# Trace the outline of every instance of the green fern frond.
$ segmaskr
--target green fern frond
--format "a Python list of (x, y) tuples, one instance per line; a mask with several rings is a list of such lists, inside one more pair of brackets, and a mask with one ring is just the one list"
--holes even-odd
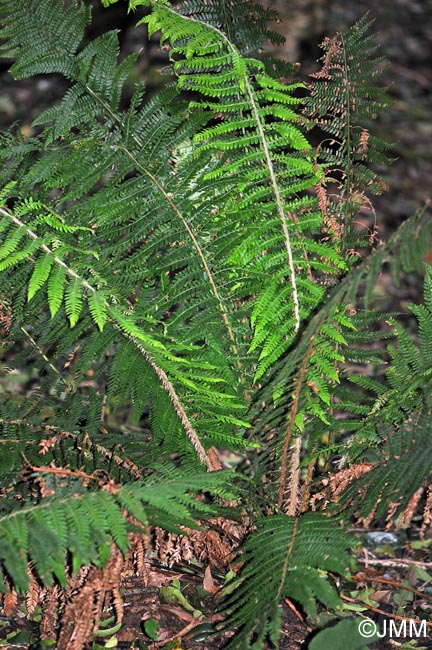
[[(274, 237), (275, 244), (284, 254), (281, 269), (285, 268), (284, 276), (291, 291), (294, 321), (290, 321), (291, 339), (300, 326), (299, 291), (289, 225), (293, 218), (297, 193), (312, 186), (317, 178), (317, 171), (308, 159), (288, 154), (289, 149), (296, 151), (310, 148), (300, 129), (295, 124), (300, 120), (293, 111), (287, 111), (285, 107), (299, 102), (292, 94), (299, 85), (285, 86), (266, 74), (261, 63), (249, 58), (244, 58), (237, 48), (216, 27), (208, 25), (198, 19), (181, 16), (165, 5), (153, 2), (151, 15), (143, 19), (149, 26), (150, 34), (162, 27), (162, 38), (169, 41), (174, 55), (183, 57), (176, 61), (174, 68), (179, 78), (179, 87), (201, 93), (204, 101), (191, 104), (207, 109), (216, 105), (224, 118), (219, 124), (203, 131), (194, 137), (198, 145), (196, 155), (206, 152), (229, 152), (230, 162), (226, 164), (223, 156), (221, 169), (212, 171), (208, 178), (215, 179), (222, 175), (255, 182), (237, 205), (237, 223), (244, 222), (241, 211), (253, 204), (266, 212), (271, 208), (278, 217), (268, 234)], [(282, 179), (290, 177), (291, 182), (282, 187)], [(262, 164), (254, 154), (254, 150), (261, 153)], [(219, 103), (207, 102), (217, 97), (221, 98)], [(273, 350), (278, 347), (276, 343), (269, 343)], [(271, 339), (271, 331), (266, 336)]]
[[(401, 525), (400, 517), (418, 491), (422, 491), (431, 482), (432, 468), (430, 460), (431, 442), (429, 432), (431, 413), (430, 407), (423, 405), (419, 410), (406, 417), (406, 421), (398, 427), (386, 427), (385, 422), (381, 422), (378, 436), (380, 440), (378, 444), (379, 458), (374, 455), (372, 446), (369, 454), (363, 454), (363, 458), (370, 459), (372, 463), (372, 469), (359, 479), (353, 481), (342, 493), (338, 508), (347, 508), (359, 519), (366, 519), (371, 516), (379, 520), (385, 518)], [(369, 423), (365, 422), (362, 428), (366, 429)], [(387, 414), (392, 411), (387, 407)]]
[[(429, 462), (419, 451), (429, 448), (428, 433), (432, 319), (431, 272), (425, 276), (425, 304), (411, 308), (419, 326), (415, 340), (389, 315), (376, 310), (375, 285), (385, 263), (395, 273), (419, 267), (432, 245), (432, 229), (425, 211), (408, 220), (391, 240), (363, 260), (355, 254), (364, 244), (350, 226), (356, 214), (383, 186), (368, 164), (386, 162), (386, 144), (370, 130), (370, 121), (385, 102), (374, 81), (380, 61), (365, 18), (349, 31), (325, 42), (324, 67), (304, 100), (306, 85), (281, 81), (283, 67), (255, 58), (264, 38), (274, 38), (264, 23), (272, 13), (246, 1), (234, 13), (215, 0), (188, 0), (174, 7), (166, 0), (131, 0), (130, 8), (145, 6), (151, 11), (143, 20), (168, 50), (176, 80), (149, 101), (140, 83), (129, 100), (128, 78), (138, 58), (135, 53), (120, 62), (118, 35), (112, 31), (91, 40), (86, 32), (91, 12), (78, 0), (63, 5), (55, 0), (0, 0), (0, 12), (8, 17), (0, 31), (5, 54), (16, 60), (11, 69), (19, 77), (43, 73), (63, 74), (69, 85), (61, 100), (34, 120), (39, 134), (25, 143), (9, 134), (0, 137), (0, 157), (6, 188), (0, 194), (0, 280), (12, 293), (0, 300), (0, 325), (9, 331), (5, 346), (15, 368), (32, 367), (35, 387), (24, 399), (7, 388), (1, 395), (1, 441), (7, 453), (0, 460), (0, 483), (5, 493), (0, 520), (0, 583), (26, 590), (28, 561), (43, 584), (61, 583), (84, 563), (103, 566), (111, 543), (127, 552), (130, 516), (146, 530), (153, 525), (178, 533), (213, 515), (236, 509), (226, 503), (239, 500), (255, 527), (255, 512), (277, 513), (260, 520), (244, 546), (244, 566), (227, 591), (228, 624), (239, 630), (229, 646), (262, 648), (267, 641), (278, 646), (281, 599), (291, 597), (313, 616), (318, 602), (335, 609), (340, 603), (328, 573), (345, 574), (353, 539), (344, 533), (339, 520), (307, 512), (315, 464), (336, 459), (345, 469), (358, 460), (371, 469), (338, 495), (338, 512), (363, 518), (389, 516), (388, 486), (396, 515), (404, 515), (412, 497), (430, 481)], [(244, 493), (234, 473), (201, 471), (217, 469), (213, 445), (241, 453), (250, 481)], [(314, 122), (327, 127), (329, 139), (312, 151), (300, 105)], [(36, 499), (31, 481), (41, 476), (54, 497)], [(16, 484), (23, 453), (34, 475)], [(78, 471), (97, 487), (94, 492), (73, 480)], [(398, 345), (383, 349), (387, 337), (397, 337)], [(110, 493), (99, 480), (100, 471), (109, 478)], [(18, 490), (26, 509), (14, 497)]]
[(229, 583), (227, 589), (230, 593), (224, 606), (228, 616), (226, 624), (237, 630), (235, 636), (228, 644), (227, 648), (261, 648), (269, 637), (278, 648), (281, 623), (279, 605), (282, 598), (292, 598), (299, 602), (310, 615), (316, 614), (316, 600), (332, 608), (340, 607), (340, 600), (328, 577), (329, 571), (344, 575), (350, 564), (348, 550), (354, 545), (354, 539), (342, 531), (337, 520), (330, 520), (322, 514), (311, 513), (298, 518), (276, 515), (259, 521), (256, 529), (245, 543), (241, 557), (244, 564), (238, 577), (234, 579), (235, 588)]
[[(99, 548), (92, 540), (92, 534), (100, 539), (101, 533), (105, 533), (105, 543), (114, 535), (121, 549), (125, 552), (128, 544), (126, 524), (119, 506), (115, 506), (115, 517), (112, 516), (111, 508), (106, 506), (108, 501), (114, 502), (106, 493), (84, 493), (72, 493), (68, 498), (45, 501), (2, 516), (0, 520), (0, 544), (3, 548), (15, 546), (15, 553), (6, 553), (2, 568), (3, 578), (6, 570), (13, 578), (17, 590), (25, 591), (28, 585), (27, 565), (30, 560), (34, 563), (36, 572), (43, 583), (50, 586), (54, 575), (63, 586), (66, 582), (65, 569), (67, 550), (73, 555), (75, 570), (84, 563), (98, 563)], [(103, 526), (97, 530), (93, 530), (86, 511), (86, 505), (89, 500), (93, 507), (103, 512)], [(34, 544), (35, 540), (40, 540), (39, 544)], [(29, 547), (29, 539), (33, 543)]]
[[(85, 27), (89, 24), (91, 13), (90, 6), (74, 1), (67, 10), (55, 0), (43, 3), (33, 0), (13, 5), (7, 0), (3, 0), (0, 4), (0, 11), (5, 18), (2, 29), (3, 44), (1, 50), (1, 56), (16, 59), (11, 70), (16, 79), (34, 75), (56, 73), (64, 75), (68, 79), (73, 78), (76, 72), (76, 64), (74, 58), (82, 40)], [(46, 30), (42, 41), (39, 26), (41, 21), (45, 20), (48, 14), (50, 18), (50, 30)]]
[(379, 459), (374, 455), (373, 446), (364, 446), (363, 453), (354, 447), (353, 455), (372, 462), (371, 471), (352, 483), (342, 494), (340, 507), (352, 506), (357, 516), (365, 518), (372, 513), (379, 518), (387, 514), (391, 502), (392, 518), (396, 519), (403, 511), (415, 493), (430, 481), (431, 469), (430, 456), (427, 451), (430, 445), (429, 425), (430, 417), (430, 396), (427, 388), (431, 374), (430, 338), (432, 329), (432, 313), (426, 303), (430, 303), (431, 271), (428, 266), (425, 281), (425, 304), (410, 307), (418, 320), (419, 346), (415, 345), (412, 339), (400, 325), (394, 323), (397, 343), (389, 347), (391, 362), (386, 374), (387, 385), (365, 378), (356, 377), (355, 383), (376, 394), (375, 400), (371, 403), (361, 422), (359, 429), (365, 442), (375, 438), (379, 451)]
[(28, 585), (28, 562), (32, 562), (36, 573), (44, 585), (51, 586), (55, 577), (63, 587), (66, 583), (66, 554), (71, 553), (74, 574), (83, 564), (93, 564), (100, 566), (106, 558), (105, 548), (114, 542), (124, 554), (129, 546), (127, 518), (123, 515), (123, 508), (144, 526), (163, 524), (167, 530), (183, 534), (181, 526), (198, 527), (198, 521), (214, 515), (223, 509), (216, 503), (205, 502), (196, 497), (203, 491), (216, 498), (237, 499), (239, 491), (227, 484), (228, 473), (196, 473), (179, 478), (170, 476), (162, 468), (145, 482), (125, 483), (114, 495), (102, 490), (91, 492), (72, 482), (66, 489), (58, 487), (56, 497), (44, 499), (8, 513), (3, 512), (0, 516), (0, 547), (2, 551), (0, 570), (0, 580), (4, 590), (6, 574), (11, 576), (17, 589), (24, 592)]

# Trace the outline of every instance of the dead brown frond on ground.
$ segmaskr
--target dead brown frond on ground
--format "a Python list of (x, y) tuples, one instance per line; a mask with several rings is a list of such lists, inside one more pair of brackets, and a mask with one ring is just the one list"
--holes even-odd
[(114, 612), (117, 623), (121, 623), (123, 616), (123, 602), (120, 593), (120, 587), (122, 572), (124, 564), (124, 559), (119, 549), (113, 544), (111, 551), (111, 555), (104, 569), (93, 567), (81, 569), (77, 577), (72, 578), (69, 582), (65, 597), (65, 607), (61, 622), (61, 627), (57, 646), (58, 650), (81, 650), (85, 642), (89, 641), (99, 624), (102, 610), (109, 604)]

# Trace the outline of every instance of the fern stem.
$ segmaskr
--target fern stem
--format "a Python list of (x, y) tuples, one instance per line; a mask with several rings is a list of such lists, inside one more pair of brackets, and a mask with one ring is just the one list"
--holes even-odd
[[(62, 260), (58, 257), (54, 255), (53, 251), (45, 244), (41, 242), (40, 247), (44, 252), (54, 256), (55, 263), (65, 268), (67, 274), (71, 277), (79, 280), (82, 282), (82, 286), (91, 291), (96, 293), (96, 291), (88, 282), (84, 280), (74, 271)], [(26, 226), (23, 222), (13, 215), (7, 211), (0, 207), (0, 213), (8, 218), (19, 227), (26, 229), (26, 234), (31, 238), (35, 240), (40, 240), (40, 237), (36, 233)]]
[(290, 543), (287, 549), (285, 556), (284, 562), (280, 574), (280, 578), (278, 591), (274, 602), (280, 602), (285, 584), (287, 571), (288, 571), (289, 561), (295, 545), (298, 530), (299, 522), (299, 518), (295, 516), (293, 524), (293, 528)]
[(161, 382), (164, 389), (167, 393), (190, 441), (192, 444), (199, 458), (206, 466), (209, 471), (214, 471), (220, 469), (211, 459), (205, 450), (183, 407), (182, 403), (176, 392), (174, 385), (169, 379), (164, 370), (155, 363), (145, 348), (133, 336), (126, 335), (134, 344), (149, 364)]
[[(130, 159), (141, 173), (149, 178), (168, 203), (182, 223), (192, 242), (202, 263), (217, 303), (231, 343), (230, 347), (236, 360), (237, 369), (241, 372), (242, 366), (236, 343), (236, 339), (221, 298), (208, 263), (196, 237), (183, 215), (173, 200), (165, 190), (153, 174), (147, 170), (127, 148), (121, 145), (109, 145), (114, 149), (123, 151)], [(100, 96), (92, 90), (90, 86), (86, 85), (85, 88), (88, 93), (101, 104), (110, 116), (124, 129), (124, 123), (120, 118)], [(131, 137), (140, 149), (144, 146), (141, 140), (135, 134)], [(242, 373), (241, 380), (243, 384), (246, 382), (245, 378)]]
[[(307, 473), (303, 485), (302, 493), (302, 497), (299, 509), (300, 515), (308, 510), (310, 494), (312, 481), (315, 465), (315, 458), (313, 458), (308, 462), (307, 469)], [(316, 448), (313, 449), (313, 454)]]
[[(27, 506), (10, 511), (0, 515), (0, 524), (2, 525), (6, 521), (15, 519), (17, 517), (21, 518), (36, 511), (47, 510), (52, 509), (53, 503), (51, 499), (46, 499)], [(61, 498), (57, 496), (55, 502), (57, 504), (66, 506), (71, 500), (72, 496), (70, 493), (67, 497)], [(73, 494), (73, 500), (85, 499), (89, 492), (77, 492)]]
[(244, 76), (245, 85), (257, 125), (271, 181), (284, 236), (285, 249), (286, 249), (290, 274), (290, 279), (292, 291), (292, 296), (294, 304), (294, 312), (295, 322), (294, 329), (296, 334), (300, 326), (300, 309), (295, 269), (289, 232), (282, 199), (280, 195), (279, 189), (264, 131), (262, 124), (254, 98), (248, 76)]
[[(199, 458), (206, 466), (209, 471), (217, 469), (211, 461), (204, 448), (184, 409), (180, 399), (172, 383), (169, 379), (164, 370), (157, 365), (149, 353), (139, 341), (131, 335), (127, 334), (111, 315), (110, 320), (118, 330), (134, 344), (149, 364), (161, 382), (164, 389), (167, 392), (171, 402), (184, 428), (186, 434), (196, 451)], [(54, 256), (54, 261), (66, 269), (66, 273), (70, 276), (79, 280), (84, 288), (93, 293), (97, 293), (96, 289), (85, 280), (84, 280), (63, 261), (58, 257), (54, 255), (52, 250), (45, 244), (41, 243), (40, 247), (45, 252)], [(16, 217), (0, 207), (0, 212), (18, 226), (26, 229), (26, 234), (33, 239), (40, 240), (39, 236), (35, 233)], [(106, 308), (110, 309), (110, 305), (105, 301)]]
[[(289, 448), (299, 405), (301, 391), (309, 360), (312, 354), (316, 335), (312, 335), (298, 375), (296, 379), (295, 385), (294, 399), (284, 443), (281, 460), (280, 478), (278, 500), (278, 507), (281, 508), (283, 504), (286, 487), (287, 467), (287, 460)], [(290, 509), (292, 509), (297, 500), (297, 488), (294, 496), (292, 492), (289, 499)]]
[(302, 440), (301, 436), (297, 436), (294, 440), (290, 464), (290, 479), (289, 483), (290, 495), (286, 511), (289, 516), (294, 516), (298, 513), (299, 499), (300, 471), (300, 461)]
[(105, 477), (96, 476), (80, 471), (76, 470), (72, 470), (62, 467), (36, 466), (31, 465), (30, 468), (34, 473), (40, 473), (51, 474), (61, 476), (74, 477), (81, 478), (86, 481), (90, 481), (90, 480), (98, 482), (101, 487), (106, 480)]
[[(294, 313), (295, 321), (294, 328), (296, 334), (300, 326), (300, 308), (295, 269), (290, 237), (282, 198), (280, 194), (273, 165), (263, 127), (253, 94), (248, 75), (244, 74), (242, 79), (252, 110), (257, 126), (269, 174), (278, 212), (281, 222), (288, 262), (294, 307)], [(190, 16), (182, 16), (176, 12), (173, 8), (168, 7), (164, 7), (166, 11), (174, 14), (181, 19), (194, 22), (205, 27), (211, 31), (215, 31), (225, 43), (233, 56), (238, 55), (238, 50), (223, 32), (215, 26), (206, 23)]]
[(343, 33), (340, 33), (344, 62), (343, 68), (344, 82), (346, 101), (346, 121), (345, 130), (346, 152), (346, 175), (345, 190), (346, 194), (345, 201), (345, 219), (343, 235), (344, 248), (346, 246), (348, 234), (350, 210), (349, 211), (352, 179), (352, 170), (353, 162), (351, 158), (351, 104), (350, 81), (348, 75), (349, 66), (348, 65), (346, 48)]
[[(230, 346), (236, 361), (238, 370), (241, 371), (242, 367), (234, 333), (227, 315), (227, 313), (217, 287), (212, 273), (202, 249), (193, 231), (185, 218), (171, 197), (153, 174), (147, 170), (127, 148), (122, 145), (110, 145), (110, 147), (124, 152), (140, 171), (149, 178), (168, 203), (179, 219), (188, 234), (199, 257), (206, 274), (217, 303), (223, 321), (226, 327), (231, 344)], [(241, 380), (245, 384), (245, 378), (242, 373)]]
[(33, 347), (46, 363), (51, 370), (56, 374), (61, 382), (69, 389), (70, 385), (64, 380), (61, 374), (57, 368), (52, 364), (50, 360), (40, 346), (36, 342), (30, 334), (24, 327), (20, 327), (20, 331), (27, 337)]

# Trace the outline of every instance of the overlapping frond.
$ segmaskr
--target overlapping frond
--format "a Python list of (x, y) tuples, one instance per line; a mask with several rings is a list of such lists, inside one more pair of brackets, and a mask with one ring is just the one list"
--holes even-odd
[(108, 559), (113, 541), (125, 555), (129, 544), (128, 533), (131, 529), (127, 516), (132, 517), (144, 527), (163, 524), (165, 529), (174, 532), (181, 532), (180, 526), (197, 527), (197, 519), (202, 520), (218, 512), (218, 506), (198, 499), (197, 495), (202, 492), (225, 498), (236, 498), (236, 493), (227, 483), (227, 475), (220, 473), (196, 473), (180, 478), (172, 477), (161, 469), (145, 481), (136, 481), (119, 486), (115, 489), (94, 491), (84, 487), (78, 479), (68, 476), (68, 471), (59, 470), (56, 482), (53, 468), (46, 467), (45, 473), (41, 470), (46, 490), (51, 489), (51, 496), (36, 502), (30, 502), (20, 509), (15, 509), (0, 514), (0, 591), (8, 591), (8, 585), (11, 579), (17, 590), (25, 591), (29, 583), (28, 563), (32, 563), (33, 571), (44, 585), (51, 586), (54, 579), (63, 587), (66, 583), (67, 560), (71, 559), (74, 573), (82, 564), (103, 566)]
[[(138, 88), (126, 113), (118, 110), (122, 87), (135, 56), (117, 65), (118, 46), (116, 34), (111, 33), (85, 46), (78, 55), (67, 51), (75, 67), (68, 77), (74, 83), (59, 106), (38, 117), (37, 123), (52, 122), (45, 132), (44, 149), (38, 160), (9, 193), (10, 199), (25, 197), (37, 187), (39, 197), (56, 194), (51, 206), (34, 199), (23, 198), (13, 214), (5, 210), (2, 216), (16, 222), (3, 245), (3, 268), (11, 270), (39, 248), (26, 296), (34, 301), (45, 283), (51, 316), (67, 316), (71, 326), (75, 326), (87, 314), (101, 330), (108, 320), (125, 336), (139, 342), (141, 350), (156, 376), (151, 392), (154, 398), (161, 388), (170, 394), (171, 407), (190, 432), (197, 428), (191, 424), (192, 413), (201, 412), (199, 427), (207, 439), (234, 445), (240, 438), (231, 431), (234, 425), (246, 426), (241, 417), (242, 403), (236, 396), (241, 354), (229, 312), (230, 298), (217, 265), (217, 255), (208, 251), (208, 226), (204, 218), (213, 207), (209, 197), (194, 197), (194, 189), (203, 173), (198, 162), (175, 175), (170, 168), (170, 158), (177, 167), (187, 157), (188, 141), (204, 120), (198, 113), (186, 122), (184, 106), (174, 102), (176, 93), (172, 90), (141, 108), (142, 89)], [(68, 222), (78, 223), (79, 236), (67, 239), (68, 227), (64, 225), (62, 236), (39, 235), (45, 224), (55, 228)], [(17, 54), (21, 74), (33, 72), (24, 55)], [(118, 275), (115, 291), (105, 270), (115, 268)], [(186, 332), (182, 344), (174, 342), (179, 322)], [(45, 30), (42, 14), (34, 19), (32, 29)], [(168, 342), (170, 350), (161, 366), (157, 351), (168, 350), (163, 341)], [(201, 335), (206, 331), (214, 333), (211, 342)], [(18, 27), (26, 24), (20, 13), (16, 18)], [(133, 307), (129, 299), (134, 293), (140, 294)], [(97, 255), (91, 251), (103, 241), (104, 245)], [(155, 345), (147, 346), (145, 330)], [(6, 145), (4, 159), (13, 155)], [(60, 137), (65, 147), (53, 146)], [(186, 391), (181, 397), (178, 392), (181, 383)], [(196, 402), (188, 412), (192, 398)], [(27, 220), (20, 221), (27, 211)]]
[[(162, 40), (169, 43), (179, 88), (196, 96), (189, 106), (205, 110), (212, 122), (193, 137), (194, 156), (200, 161), (205, 154), (212, 153), (214, 163), (203, 178), (218, 183), (223, 179), (225, 189), (231, 182), (233, 189), (218, 214), (217, 227), (222, 236), (225, 228), (229, 232), (231, 249), (226, 263), (241, 270), (246, 279), (237, 280), (237, 291), (246, 302), (254, 296), (251, 321), (254, 336), (250, 352), (256, 350), (259, 358), (257, 380), (288, 349), (302, 321), (318, 303), (322, 293), (312, 277), (313, 272), (337, 273), (347, 265), (332, 248), (312, 241), (309, 234), (320, 229), (320, 216), (314, 207), (314, 200), (303, 193), (320, 179), (321, 172), (310, 156), (310, 146), (300, 127), (300, 118), (295, 109), (300, 102), (295, 92), (302, 84), (287, 85), (267, 74), (261, 62), (243, 55), (219, 28), (205, 23), (198, 15), (180, 15), (165, 3), (131, 2), (132, 7), (143, 4), (152, 6), (152, 13), (142, 20), (148, 24), (150, 33), (162, 30)], [(279, 322), (277, 335), (270, 322)], [(270, 272), (274, 282), (263, 281)], [(272, 303), (271, 312), (266, 308)]]

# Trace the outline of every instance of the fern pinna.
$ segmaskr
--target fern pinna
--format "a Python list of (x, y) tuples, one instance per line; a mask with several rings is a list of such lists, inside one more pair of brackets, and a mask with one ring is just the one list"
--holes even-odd
[[(126, 102), (128, 79), (137, 62), (137, 52), (120, 61), (117, 32), (109, 32), (89, 41), (85, 35), (91, 19), (90, 5), (74, 0), (65, 7), (60, 0), (0, 0), (2, 54), (14, 60), (11, 71), (17, 79), (40, 74), (61, 74), (70, 85), (59, 104), (44, 111), (34, 122), (35, 135), (27, 140), (8, 132), (1, 135), (2, 190), (0, 213), (0, 321), (9, 335), (3, 348), (15, 367), (34, 366), (38, 384), (25, 400), (7, 391), (1, 395), (2, 442), (9, 453), (0, 466), (5, 497), (0, 523), (2, 590), (26, 590), (32, 575), (44, 585), (66, 585), (82, 564), (106, 567), (114, 544), (125, 554), (134, 534), (154, 526), (177, 533), (219, 513), (246, 517), (251, 531), (243, 550), (244, 567), (227, 586), (223, 608), (228, 626), (236, 630), (229, 647), (265, 647), (266, 639), (278, 646), (281, 599), (294, 598), (313, 617), (318, 603), (337, 608), (340, 604), (329, 573), (345, 575), (354, 539), (343, 531), (344, 512), (362, 519), (387, 512), (382, 487), (392, 473), (391, 462), (411, 421), (419, 425), (424, 444), (428, 401), (403, 364), (416, 372), (420, 387), (427, 381), (428, 369), (416, 361), (416, 349), (393, 319), (387, 329), (377, 330), (378, 311), (364, 312), (374, 304), (373, 287), (384, 262), (410, 270), (417, 266), (432, 238), (425, 214), (414, 216), (389, 242), (358, 262), (366, 238), (352, 227), (362, 206), (371, 206), (367, 191), (383, 188), (368, 163), (383, 160), (386, 145), (372, 134), (370, 120), (385, 102), (374, 81), (379, 61), (364, 18), (346, 34), (325, 42), (324, 68), (309, 85), (282, 78), (289, 66), (255, 57), (265, 39), (280, 40), (265, 24), (273, 13), (247, 1), (227, 10), (224, 3), (186, 1), (175, 8), (166, 0), (130, 0), (131, 10), (143, 6), (150, 36), (160, 32), (176, 78), (151, 100), (140, 83)], [(340, 454), (352, 476), (343, 495), (314, 489), (315, 462), (328, 454)], [(369, 341), (396, 335), (401, 339), (389, 372), (378, 381), (364, 376), (364, 364), (386, 362), (384, 349), (368, 350)], [(246, 472), (222, 470), (217, 449), (228, 449), (247, 460)], [(427, 357), (428, 302), (416, 311), (421, 327), (421, 350)], [(426, 460), (419, 481), (406, 479), (411, 493), (426, 488), (430, 469)], [(314, 123), (328, 134), (317, 148), (310, 145), (306, 134)], [(359, 503), (358, 494), (383, 498), (379, 510)], [(407, 518), (410, 503), (400, 497), (400, 512)], [(329, 500), (336, 501), (331, 520), (325, 511)], [(31, 540), (45, 538), (50, 554)], [(376, 424), (385, 420), (389, 424), (384, 436)], [(379, 463), (373, 449), (387, 450)], [(268, 562), (262, 563), (262, 545), (268, 549)], [(359, 477), (358, 464), (372, 470)], [(394, 395), (405, 395), (399, 409)], [(327, 192), (333, 182), (339, 192)]]
[[(391, 146), (372, 130), (373, 121), (389, 104), (384, 88), (374, 82), (384, 68), (384, 62), (378, 51), (379, 47), (368, 30), (373, 22), (365, 15), (345, 33), (338, 33), (332, 38), (326, 38), (320, 46), (324, 51), (321, 70), (311, 76), (310, 94), (305, 100), (304, 114), (311, 122), (312, 127), (323, 131), (326, 137), (321, 140), (318, 148), (320, 159), (331, 163), (323, 180), (319, 182), (317, 190), (325, 227), (330, 237), (338, 241), (343, 250), (359, 247), (359, 236), (356, 232), (363, 223), (359, 217), (360, 209), (372, 213), (375, 221), (373, 197), (382, 193), (386, 188), (386, 182), (370, 167), (370, 162), (388, 165), (392, 162), (387, 153)], [(363, 246), (368, 246), (368, 241), (376, 236), (376, 222), (362, 234)], [(339, 191), (333, 192), (335, 185)]]

